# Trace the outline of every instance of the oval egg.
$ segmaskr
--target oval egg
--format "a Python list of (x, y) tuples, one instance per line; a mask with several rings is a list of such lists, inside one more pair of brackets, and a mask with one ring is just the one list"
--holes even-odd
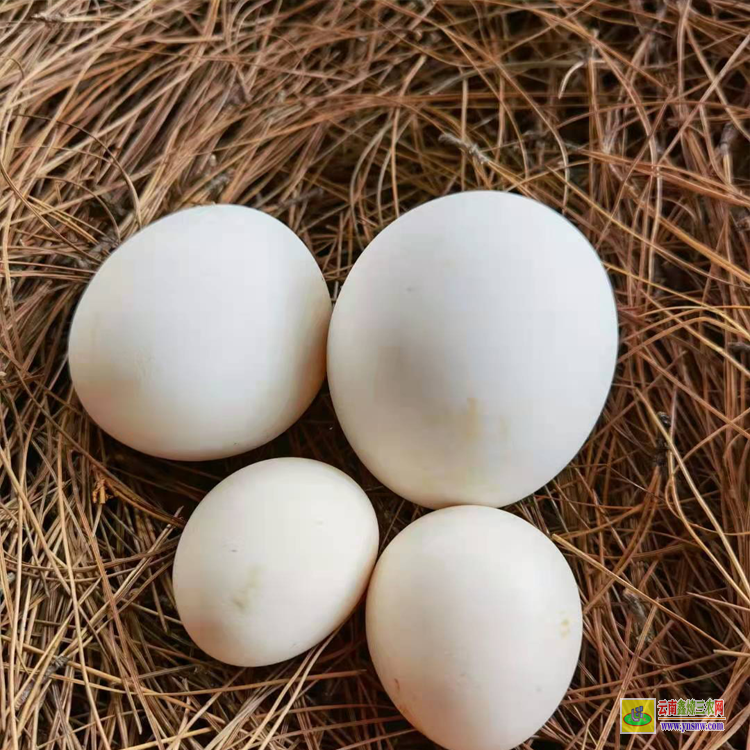
[(508, 193), (477, 190), (435, 199), (401, 216), (374, 239), (354, 265), (335, 306), (328, 340), (328, 375), (334, 407), (345, 434), (361, 460), (381, 482), (410, 501), (433, 508), (457, 504), (507, 505), (539, 489), (567, 465), (586, 439), (601, 412), (611, 384), (618, 346), (616, 310), (611, 285), (593, 247), (569, 221), (541, 203)]
[(174, 564), (173, 581), (175, 600), (182, 623), (195, 643), (210, 656), (229, 664), (240, 666), (265, 666), (293, 657), (321, 642), (348, 617), (365, 590), (377, 555), (379, 535), (375, 512), (363, 490), (346, 474), (321, 462), (298, 458), (278, 458), (253, 464), (232, 474), (213, 489), (194, 510), (180, 538)]
[(331, 307), (328, 291), (317, 263), (300, 239), (283, 223), (259, 211), (234, 204), (189, 208), (155, 222), (125, 241), (100, 268), (85, 291), (74, 316), (69, 343), (69, 362), (74, 387), (85, 409), (101, 428), (127, 445), (151, 455), (181, 460), (213, 459), (245, 452), (275, 438), (301, 416), (320, 388), (325, 372), (325, 345)]
[(377, 564), (369, 587), (366, 609), (367, 640), (373, 663), (384, 687), (397, 708), (420, 731), (446, 750), (511, 750), (542, 727), (563, 699), (576, 667), (582, 639), (582, 618), (578, 590), (572, 571), (553, 543), (532, 525), (504, 511), (475, 505), (441, 509), (412, 523), (388, 545)]

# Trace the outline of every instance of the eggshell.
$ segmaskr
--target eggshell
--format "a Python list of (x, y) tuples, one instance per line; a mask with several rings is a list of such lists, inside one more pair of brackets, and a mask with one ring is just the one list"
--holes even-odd
[(432, 508), (458, 504), (501, 506), (521, 499), (547, 483), (574, 457), (596, 422), (609, 391), (617, 353), (617, 317), (611, 286), (596, 253), (581, 233), (563, 217), (542, 204), (510, 193), (479, 191), (451, 195), (427, 203), (401, 216), (370, 243), (349, 274), (335, 307), (328, 341), (328, 376), (334, 406), (346, 436), (361, 460), (381, 482), (410, 501)]
[(366, 494), (350, 477), (333, 467), (310, 459), (280, 458), (256, 463), (234, 473), (214, 488), (194, 510), (180, 538), (173, 570), (174, 596), (182, 623), (195, 643), (210, 656), (236, 666), (262, 666), (294, 657), (320, 642), (347, 618), (363, 594), (376, 559), (379, 536), (377, 518)]
[(74, 387), (84, 407), (100, 427), (125, 444), (155, 456), (188, 460), (217, 458), (244, 452), (275, 438), (301, 416), (320, 388), (325, 372), (325, 344), (331, 308), (327, 287), (315, 260), (300, 239), (283, 223), (257, 210), (232, 204), (191, 208), (158, 220), (127, 240), (100, 268), (84, 293), (73, 320), (69, 344), (69, 361)]
[(577, 586), (568, 564), (551, 541), (530, 524), (506, 512), (485, 507), (467, 506), (438, 510), (412, 523), (387, 546), (374, 571), (367, 598), (367, 638), (372, 660), (383, 685), (395, 705), (415, 727), (446, 750), (510, 750), (540, 729), (561, 702), (576, 667), (582, 639), (582, 614)]

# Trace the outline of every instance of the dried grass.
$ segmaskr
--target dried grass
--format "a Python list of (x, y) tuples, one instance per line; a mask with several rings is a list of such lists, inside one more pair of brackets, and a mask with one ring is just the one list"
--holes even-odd
[(305, 455), (336, 464), (359, 480), (376, 503), (386, 541), (422, 511), (380, 487), (357, 462), (337, 426), (327, 392), (289, 433), (251, 455), (209, 464), (182, 465), (138, 455), (98, 432), (80, 411), (64, 365), (67, 328), (76, 299), (102, 259), (139, 226), (180, 207), (216, 201), (258, 206), (290, 224), (312, 248), (335, 295), (358, 253), (389, 220), (431, 197), (470, 188), (513, 189), (552, 205), (574, 221), (596, 245), (616, 287), (622, 327), (621, 356), (611, 397), (594, 435), (568, 470), (544, 490), (512, 508), (558, 540), (576, 572), (585, 604), (585, 637), (580, 666), (564, 704), (531, 745), (537, 749), (631, 747), (619, 734), (615, 709), (621, 696), (725, 697), (730, 718), (723, 735), (643, 737), (644, 747), (750, 748), (750, 466), (748, 369), (750, 365), (750, 120), (750, 5), (744, 0), (522, 0), (227, 2), (190, 0), (5, 0), (0, 9), (0, 140), (2, 259), (0, 590), (0, 735), (6, 748), (305, 748), (407, 748), (428, 746), (390, 707), (368, 663), (361, 611), (322, 649), (276, 668), (240, 671), (212, 662), (191, 645), (176, 617), (168, 570), (185, 514), (217, 480), (250, 461), (273, 455)]

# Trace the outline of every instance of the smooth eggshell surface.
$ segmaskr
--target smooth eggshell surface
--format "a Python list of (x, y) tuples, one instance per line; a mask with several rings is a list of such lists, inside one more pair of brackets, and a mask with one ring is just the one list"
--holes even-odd
[(328, 375), (334, 406), (344, 432), (360, 459), (384, 485), (415, 503), (434, 508), (459, 504), (503, 506), (538, 490), (564, 468), (580, 448), (598, 418), (610, 388), (618, 346), (616, 310), (611, 285), (592, 246), (570, 222), (543, 204), (509, 193), (480, 191), (455, 194), (429, 202), (401, 216), (370, 243), (349, 274), (335, 307), (328, 339)]
[(348, 617), (365, 590), (377, 555), (379, 535), (377, 520), (371, 503), (357, 483), (334, 467), (310, 459), (280, 458), (253, 464), (232, 474), (213, 489), (194, 510), (180, 538), (173, 570), (174, 595), (179, 615), (189, 635), (202, 650), (218, 660), (237, 666), (258, 666), (271, 664), (296, 656), (322, 641)]
[(551, 541), (530, 524), (502, 510), (473, 506), (440, 509), (412, 523), (385, 549), (374, 571), (367, 597), (367, 639), (374, 666), (393, 703), (415, 727), (446, 750), (510, 750), (540, 729), (559, 705), (568, 687), (577, 663), (582, 637), (582, 615), (577, 585), (567, 562)]
[(182, 460), (202, 460), (238, 454), (268, 442), (289, 427), (305, 411), (321, 386), (325, 370), (325, 345), (331, 306), (328, 290), (316, 262), (301, 240), (285, 224), (259, 211), (233, 204), (191, 208), (163, 218), (132, 236), (103, 264), (84, 293), (73, 320), (69, 344), (69, 360), (73, 383), (83, 406), (100, 427), (127, 445), (152, 455)]

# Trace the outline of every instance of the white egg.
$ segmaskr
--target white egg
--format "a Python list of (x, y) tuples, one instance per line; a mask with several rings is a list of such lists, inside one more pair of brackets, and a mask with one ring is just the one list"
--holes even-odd
[(610, 388), (618, 346), (616, 309), (610, 284), (594, 249), (571, 223), (543, 204), (509, 193), (482, 191), (451, 195), (427, 203), (401, 216), (374, 239), (354, 266), (335, 306), (328, 341), (328, 377), (335, 409), (346, 436), (362, 461), (383, 484), (414, 503), (434, 508), (458, 504), (501, 506), (521, 499), (547, 483), (574, 457), (596, 422)]
[(551, 541), (530, 524), (506, 512), (485, 507), (465, 506), (434, 511), (411, 524), (390, 543), (377, 563), (368, 591), (366, 615), (367, 638), (372, 660), (384, 687), (399, 711), (422, 733), (448, 750), (510, 750), (539, 730), (559, 705), (569, 685), (577, 663), (582, 637), (582, 614), (576, 581), (564, 558)]
[(125, 444), (149, 454), (180, 460), (200, 460), (234, 455), (264, 444), (288, 428), (307, 408), (321, 386), (325, 370), (325, 344), (331, 308), (327, 287), (315, 260), (300, 239), (285, 224), (257, 210), (235, 205), (217, 205), (188, 209), (159, 220), (131, 237), (103, 264), (86, 289), (74, 316), (69, 343), (69, 360), (73, 384), (84, 407), (101, 428)]
[(338, 469), (317, 461), (298, 458), (278, 458), (253, 464), (232, 474), (213, 489), (194, 510), (180, 538), (173, 570), (173, 586), (178, 613), (189, 635), (202, 650), (218, 660), (238, 666), (263, 666), (294, 657), (322, 641), (348, 617), (364, 592), (377, 555), (379, 536), (377, 520), (371, 503), (357, 483)]

